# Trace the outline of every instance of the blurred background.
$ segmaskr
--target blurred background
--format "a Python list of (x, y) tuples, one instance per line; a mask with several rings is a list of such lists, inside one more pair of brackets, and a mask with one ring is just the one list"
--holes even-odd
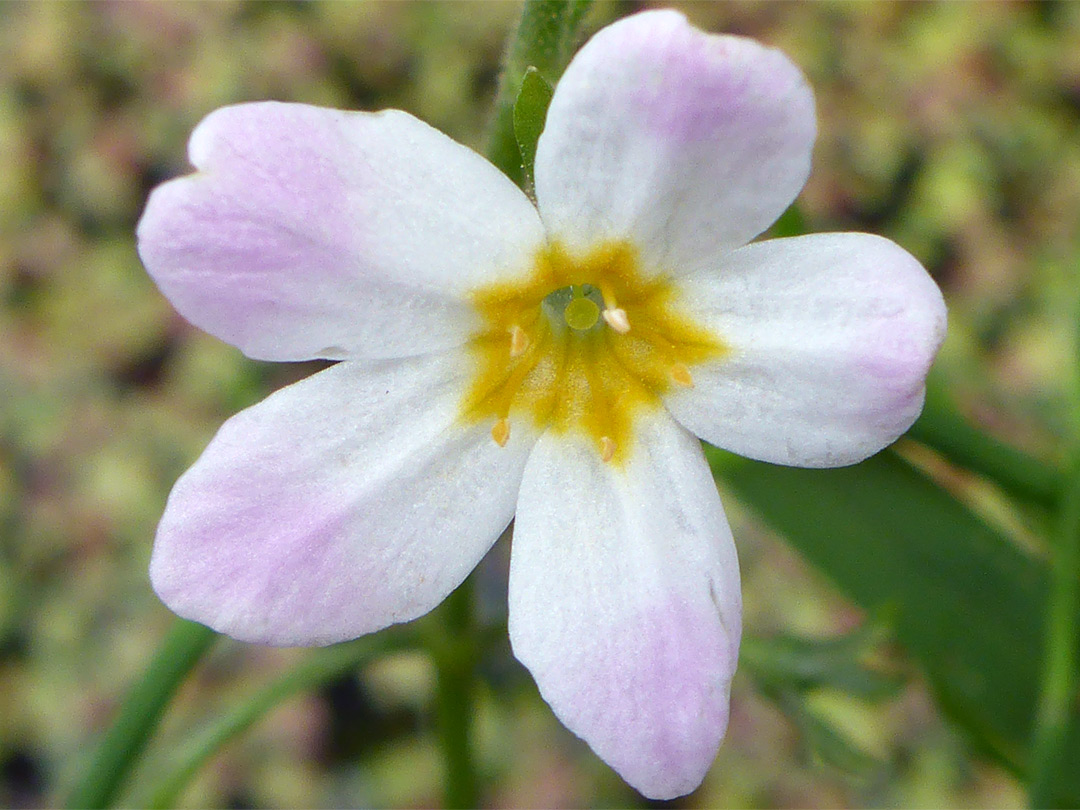
[[(520, 10), (515, 3), (27, 3), (0, 4), (0, 807), (55, 806), (174, 618), (151, 592), (146, 572), (155, 526), (170, 487), (228, 416), (317, 367), (259, 364), (183, 322), (146, 276), (135, 253), (133, 229), (151, 187), (186, 170), (186, 136), (205, 114), (226, 103), (270, 98), (357, 109), (403, 108), (474, 148), (481, 148), (505, 38)], [(1064, 321), (1080, 253), (1080, 3), (677, 4), (702, 28), (749, 35), (781, 48), (807, 73), (818, 100), (820, 138), (801, 206), (810, 230), (867, 230), (889, 236), (919, 257), (943, 288), (950, 307), (950, 334), (937, 367), (968, 416), (1036, 456), (1053, 459), (1066, 411), (1060, 371), (1070, 359)], [(779, 704), (763, 697), (745, 671), (736, 676), (729, 735), (704, 786), (680, 806), (1020, 806), (1025, 794), (1013, 776), (986, 760), (935, 709), (918, 670), (900, 650), (884, 643), (874, 653), (898, 686), (875, 701), (824, 691), (811, 703), (823, 726), (843, 739), (842, 756), (828, 755)], [(283, 704), (214, 759), (183, 795), (184, 806), (433, 806), (441, 801), (441, 773), (432, 712), (433, 669), (423, 654), (396, 654)], [(502, 806), (641, 806), (644, 802), (555, 720), (503, 639), (485, 663), (476, 733), (487, 804)], [(855, 628), (866, 618), (726, 494), (743, 568), (747, 637), (828, 636)], [(304, 651), (265, 649), (222, 640), (181, 693), (125, 799), (132, 805), (191, 732), (304, 657)], [(477, 574), (488, 611), (504, 611), (507, 544), (504, 538)], [(1018, 543), (1026, 542), (1024, 519), (978, 490), (968, 493), (986, 517)], [(591, 28), (643, 6), (623, 3), (595, 8)]]

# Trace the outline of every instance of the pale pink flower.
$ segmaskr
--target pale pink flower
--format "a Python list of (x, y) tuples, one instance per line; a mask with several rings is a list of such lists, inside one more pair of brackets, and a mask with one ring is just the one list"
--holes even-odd
[(654, 798), (678, 797), (699, 785), (724, 734), (740, 636), (741, 608), (736, 549), (697, 437), (755, 459), (811, 467), (851, 465), (902, 435), (921, 411), (925, 374), (945, 333), (941, 293), (918, 262), (894, 243), (868, 234), (822, 234), (748, 244), (792, 203), (807, 178), (816, 126), (812, 94), (799, 70), (784, 55), (745, 38), (702, 34), (677, 13), (659, 10), (630, 17), (603, 29), (580, 51), (557, 86), (535, 159), (536, 205), (484, 159), (402, 111), (348, 112), (272, 102), (231, 106), (212, 113), (193, 131), (188, 152), (197, 172), (155, 189), (138, 228), (140, 256), (161, 289), (188, 320), (260, 360), (342, 360), (230, 419), (174, 488), (158, 531), (151, 566), (153, 586), (173, 611), (242, 640), (280, 645), (326, 645), (416, 618), (432, 609), (465, 578), (516, 514), (509, 585), (509, 628), (513, 649), (558, 717), (640, 792)]

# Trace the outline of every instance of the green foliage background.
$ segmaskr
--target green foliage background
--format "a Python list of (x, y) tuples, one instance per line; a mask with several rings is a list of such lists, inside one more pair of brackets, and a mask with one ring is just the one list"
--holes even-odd
[[(224, 103), (269, 98), (364, 109), (403, 107), (468, 145), (481, 148), (506, 36), (520, 10), (511, 3), (371, 3), (0, 4), (0, 806), (55, 805), (173, 619), (150, 590), (145, 572), (154, 528), (170, 487), (228, 415), (318, 366), (258, 364), (182, 322), (141, 270), (131, 236), (147, 191), (184, 170), (186, 136), (202, 116)], [(1080, 4), (796, 4), (684, 5), (692, 21), (707, 29), (751, 35), (785, 50), (806, 72), (818, 98), (820, 134), (813, 175), (799, 202), (809, 230), (867, 230), (890, 236), (921, 259), (946, 291), (951, 332), (938, 364), (937, 381), (977, 425), (1047, 462), (1057, 463), (1073, 417), (1067, 391), (1080, 262)], [(703, 789), (681, 803), (690, 806), (1014, 806), (1024, 802), (1023, 787), (985, 746), (945, 718), (930, 694), (923, 668), (894, 643), (888, 605), (869, 618), (737, 498), (785, 485), (784, 477), (737, 478), (725, 496), (743, 564), (749, 661), (736, 679), (729, 736)], [(400, 653), (285, 703), (222, 752), (182, 796), (188, 806), (428, 806), (441, 801), (440, 766), (433, 728), (431, 663), (420, 653)], [(502, 639), (484, 665), (477, 740), (487, 802), (507, 806), (628, 805), (642, 801), (556, 722)], [(183, 691), (126, 799), (137, 803), (192, 734), (305, 654), (222, 642)], [(1044, 557), (1047, 518), (909, 440), (898, 451), (962, 501), (1025, 560)], [(842, 634), (869, 622), (886, 628), (829, 670), (796, 695), (787, 676), (769, 680), (778, 651), (754, 639)], [(496, 623), (504, 606), (506, 541), (485, 561), (476, 582), (482, 608)], [(639, 6), (599, 5), (591, 27)], [(972, 634), (994, 636), (994, 627), (972, 626)]]

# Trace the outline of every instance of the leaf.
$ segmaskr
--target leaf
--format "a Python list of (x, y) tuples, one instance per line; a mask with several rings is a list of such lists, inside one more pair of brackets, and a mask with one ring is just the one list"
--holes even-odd
[(768, 238), (783, 238), (802, 235), (807, 232), (805, 219), (798, 205), (792, 203), (769, 229)]
[(830, 688), (869, 701), (880, 700), (894, 696), (904, 683), (897, 674), (874, 665), (873, 655), (886, 630), (883, 624), (869, 622), (855, 631), (839, 637), (823, 639), (808, 639), (791, 636), (781, 636), (766, 638), (744, 638), (740, 654), (740, 663), (748, 667), (756, 681), (770, 689), (803, 691), (821, 688)]
[(311, 651), (291, 670), (254, 692), (235, 701), (230, 710), (214, 718), (199, 732), (169, 750), (169, 762), (159, 761), (144, 769), (153, 774), (154, 790), (142, 796), (130, 806), (156, 808), (175, 807), (187, 786), (205, 765), (229, 743), (241, 735), (282, 703), (297, 694), (314, 688), (344, 674), (358, 669), (381, 654), (408, 648), (416, 642), (408, 633), (389, 630), (379, 634)]
[[(1018, 772), (1026, 775), (1042, 651), (1042, 615), (1048, 580), (1047, 564), (1023, 553), (937, 485), (889, 450), (856, 466), (830, 470), (808, 470), (780, 467), (734, 457), (714, 448), (706, 448), (713, 470), (735, 493), (862, 608), (870, 612), (890, 611), (898, 640), (922, 666), (943, 710), (969, 733), (979, 745)], [(1072, 805), (1080, 803), (1080, 769), (1063, 764), (1055, 778), (1057, 803)], [(1080, 763), (1080, 727), (1074, 710), (1064, 763)]]
[(1062, 470), (1055, 465), (1031, 457), (975, 427), (959, 413), (947, 391), (948, 387), (938, 373), (932, 371), (927, 382), (926, 400), (922, 414), (908, 432), (908, 437), (924, 443), (956, 465), (984, 476), (1013, 497), (1045, 507), (1055, 507), (1065, 484)]
[(103, 808), (110, 805), (130, 773), (131, 769), (143, 751), (176, 692), (218, 637), (216, 633), (203, 625), (177, 618), (142, 676), (130, 690), (118, 715), (99, 743), (90, 764), (70, 792), (66, 806), (72, 808)]
[(780, 696), (780, 707), (797, 725), (801, 733), (801, 738), (811, 754), (822, 764), (831, 766), (853, 776), (865, 776), (884, 768), (884, 763), (864, 750), (852, 737), (802, 696), (788, 693)]
[(832, 638), (814, 639), (780, 636), (763, 639), (744, 637), (740, 652), (740, 665), (749, 671), (761, 694), (775, 703), (799, 729), (802, 741), (815, 760), (851, 775), (862, 776), (881, 769), (884, 764), (869, 754), (822, 709), (821, 701), (828, 695), (835, 696), (847, 705), (864, 704), (895, 696), (904, 681), (897, 675), (871, 666), (875, 652), (887, 631), (882, 623), (868, 622), (853, 632)]
[(513, 125), (515, 138), (520, 152), (526, 192), (532, 197), (533, 191), (533, 168), (535, 159), (537, 142), (544, 127), (547, 110), (553, 95), (553, 89), (536, 68), (530, 66), (526, 71), (513, 110)]
[(508, 45), (485, 153), (489, 159), (520, 187), (524, 180), (519, 148), (514, 133), (513, 108), (527, 69), (533, 65), (549, 82), (556, 83), (572, 56), (591, 5), (590, 0), (530, 0), (524, 4), (518, 28)]

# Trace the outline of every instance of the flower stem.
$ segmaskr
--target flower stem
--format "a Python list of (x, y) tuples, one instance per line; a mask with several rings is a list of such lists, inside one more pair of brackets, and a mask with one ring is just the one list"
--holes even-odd
[(477, 634), (473, 611), (472, 582), (470, 578), (464, 582), (446, 600), (439, 610), (442, 634), (433, 645), (432, 650), (437, 672), (437, 706), (439, 735), (445, 770), (445, 808), (473, 808), (479, 806), (479, 789), (473, 753), (472, 736), (476, 685)]
[(1055, 782), (1064, 764), (1061, 758), (1070, 723), (1077, 685), (1077, 649), (1078, 637), (1077, 616), (1080, 610), (1080, 487), (1080, 451), (1074, 454), (1066, 490), (1061, 503), (1057, 526), (1058, 535), (1053, 554), (1046, 622), (1043, 673), (1033, 741), (1028, 803), (1035, 808), (1059, 806), (1063, 797), (1055, 795)]
[(591, 0), (526, 0), (518, 26), (508, 44), (485, 152), (490, 161), (522, 188), (524, 181), (522, 158), (514, 132), (513, 111), (526, 71), (530, 66), (535, 67), (549, 84), (555, 84), (573, 54), (581, 24), (591, 4)]
[[(1050, 589), (1047, 603), (1042, 677), (1032, 744), (1028, 796), (1030, 805), (1035, 808), (1059, 806), (1070, 800), (1055, 790), (1063, 769), (1076, 766), (1062, 760), (1071, 725), (1076, 722), (1078, 646), (1080, 639), (1078, 616), (1080, 609), (1080, 364), (1074, 362), (1066, 379), (1072, 405), (1071, 434), (1068, 438), (1068, 467), (1058, 506), (1055, 543), (1051, 547)], [(1077, 326), (1080, 303), (1079, 298), (1074, 300), (1071, 310), (1073, 357), (1080, 361), (1080, 330)]]
[(101, 741), (90, 765), (68, 797), (67, 806), (71, 808), (104, 808), (112, 802), (180, 685), (217, 638), (217, 634), (205, 626), (179, 618), (171, 628), (139, 682), (131, 689), (116, 719)]
[[(430, 645), (437, 672), (437, 707), (439, 734), (445, 770), (445, 807), (450, 808), (470, 808), (479, 806), (479, 786), (473, 753), (472, 736), (476, 689), (476, 663), (480, 647), (473, 609), (472, 579), (461, 584), (447, 599), (438, 611), (442, 624)], [(525, 73), (530, 66), (536, 67), (550, 84), (555, 84), (572, 55), (581, 23), (591, 4), (591, 0), (526, 0), (518, 27), (509, 42), (485, 152), (492, 163), (522, 188), (524, 183), (523, 160), (514, 129), (513, 111)]]

